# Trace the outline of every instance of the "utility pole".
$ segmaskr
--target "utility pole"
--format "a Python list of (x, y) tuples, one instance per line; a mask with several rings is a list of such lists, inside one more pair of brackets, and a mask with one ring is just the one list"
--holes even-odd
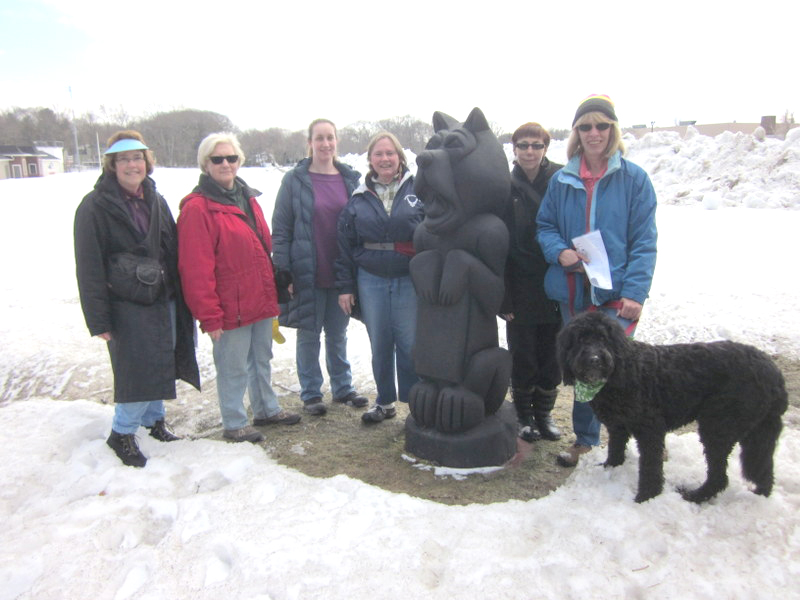
[(70, 99), (71, 103), (72, 116), (72, 120), (71, 124), (72, 128), (74, 145), (74, 162), (73, 166), (78, 168), (75, 170), (80, 170), (81, 165), (79, 149), (78, 143), (77, 128), (75, 122), (75, 115), (73, 97), (71, 86), (69, 86)]

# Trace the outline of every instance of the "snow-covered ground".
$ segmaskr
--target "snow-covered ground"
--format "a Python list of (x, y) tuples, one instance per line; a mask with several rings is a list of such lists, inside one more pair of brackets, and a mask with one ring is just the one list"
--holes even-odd
[[(201, 440), (161, 444), (142, 434), (139, 442), (150, 459), (145, 470), (123, 467), (105, 444), (113, 408), (94, 401), (99, 385), (111, 385), (105, 345), (88, 337), (78, 303), (72, 248), (72, 219), (77, 204), (94, 183), (97, 172), (36, 179), (0, 181), (0, 253), (4, 257), (0, 290), (0, 449), (0, 598), (245, 598), (276, 599), (337, 598), (632, 598), (800, 598), (800, 434), (795, 410), (778, 446), (775, 491), (768, 500), (751, 494), (739, 475), (737, 450), (731, 460), (729, 489), (701, 507), (684, 502), (673, 488), (701, 483), (704, 473), (701, 447), (695, 434), (669, 435), (665, 493), (643, 505), (633, 504), (636, 482), (636, 448), (631, 444), (627, 464), (609, 472), (597, 466), (605, 452), (597, 449), (559, 490), (540, 500), (454, 507), (388, 492), (342, 476), (316, 480), (278, 465), (260, 447)], [(655, 343), (730, 338), (797, 360), (800, 356), (799, 284), (792, 258), (800, 223), (800, 129), (784, 142), (739, 134), (709, 138), (697, 135), (653, 134), (630, 144), (629, 158), (649, 170), (659, 196), (659, 257), (652, 291), (636, 338)], [(158, 169), (153, 177), (173, 208), (196, 183), (196, 169)], [(350, 332), (350, 353), (358, 388), (373, 392), (366, 334), (356, 322)], [(263, 193), (262, 204), (269, 215), (282, 173), (279, 169), (244, 168), (240, 174)], [(291, 374), (294, 360), (292, 331), (285, 346), (275, 345), (275, 371)], [(214, 376), (209, 342), (203, 336), (198, 352), (204, 380)], [(549, 155), (563, 162), (564, 143), (554, 142)], [(344, 158), (365, 173), (363, 155)]]

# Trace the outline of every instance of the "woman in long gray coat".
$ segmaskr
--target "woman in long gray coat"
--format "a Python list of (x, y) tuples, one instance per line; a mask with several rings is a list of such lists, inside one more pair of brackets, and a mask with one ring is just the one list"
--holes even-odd
[(334, 262), (338, 256), (337, 225), (338, 217), (359, 182), (360, 174), (336, 159), (337, 135), (335, 125), (327, 119), (317, 119), (309, 125), (308, 138), (309, 156), (284, 176), (275, 204), (272, 221), (273, 259), (276, 269), (291, 272), (293, 284), (289, 287), (293, 299), (281, 306), (280, 325), (297, 328), (296, 360), (304, 411), (312, 415), (323, 415), (328, 411), (322, 400), (323, 379), (319, 361), (321, 347), (320, 334), (325, 330), (326, 362), (333, 401), (356, 407), (367, 406), (368, 400), (356, 392), (352, 385), (351, 371), (346, 352), (349, 315), (344, 313), (338, 303), (339, 292), (334, 273)]
[[(176, 225), (169, 208), (149, 175), (153, 170), (154, 159), (139, 133), (131, 130), (118, 132), (109, 139), (103, 162), (103, 171), (94, 188), (81, 202), (75, 214), (74, 236), (77, 280), (82, 308), (90, 334), (107, 342), (114, 376), (115, 414), (107, 443), (125, 465), (144, 467), (147, 460), (138, 447), (135, 434), (141, 424), (149, 429), (152, 437), (164, 442), (180, 439), (166, 427), (164, 399), (176, 399), (175, 379), (182, 379), (199, 389), (200, 383), (194, 348), (194, 328), (192, 318), (183, 300), (177, 270), (177, 246)], [(163, 288), (152, 304), (141, 304), (122, 297), (110, 289), (108, 277), (109, 260), (113, 256), (123, 252), (147, 257), (149, 234), (154, 235), (157, 229), (161, 238), (158, 258), (164, 278)]]

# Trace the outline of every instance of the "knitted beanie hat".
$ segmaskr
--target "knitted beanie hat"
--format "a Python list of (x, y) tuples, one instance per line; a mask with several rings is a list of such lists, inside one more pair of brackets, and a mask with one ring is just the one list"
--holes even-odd
[(582, 101), (577, 110), (572, 125), (574, 126), (580, 117), (589, 112), (600, 112), (604, 114), (610, 119), (614, 121), (618, 121), (611, 99), (606, 95), (590, 95)]

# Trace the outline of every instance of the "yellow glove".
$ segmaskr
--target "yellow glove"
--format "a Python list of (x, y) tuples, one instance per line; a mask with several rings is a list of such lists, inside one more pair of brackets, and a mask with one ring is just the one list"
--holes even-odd
[(274, 341), (280, 344), (284, 343), (286, 341), (284, 336), (281, 333), (279, 329), (279, 323), (277, 318), (274, 318), (272, 325), (272, 337)]

